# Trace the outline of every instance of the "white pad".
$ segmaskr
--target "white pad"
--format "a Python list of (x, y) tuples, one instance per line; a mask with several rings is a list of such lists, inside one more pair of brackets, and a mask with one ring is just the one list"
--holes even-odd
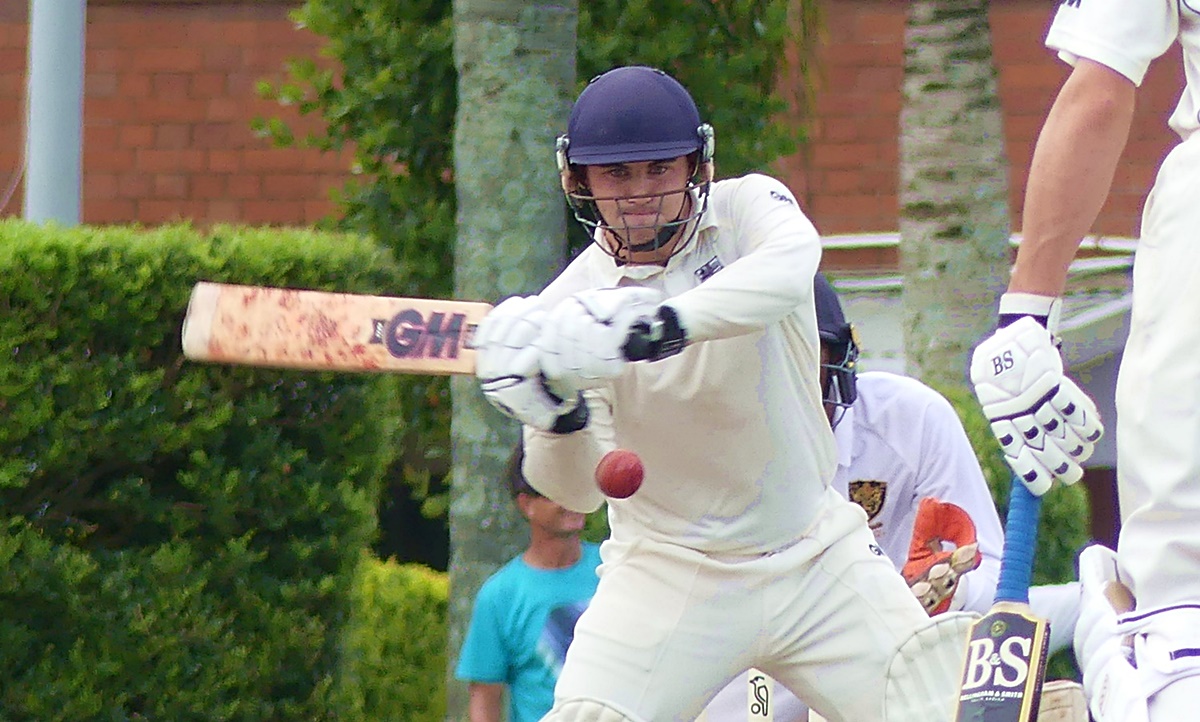
[(948, 612), (931, 618), (898, 647), (889, 663), (884, 698), (884, 722), (910, 722), (914, 720), (925, 722), (950, 722), (954, 718), (957, 700), (966, 654), (966, 642), (972, 623), (979, 618), (977, 614), (964, 612)]
[(1144, 722), (1148, 719), (1147, 696), (1142, 690), (1138, 671), (1131, 662), (1132, 651), (1118, 627), (1118, 613), (1128, 611), (1133, 605), (1133, 599), (1118, 593), (1126, 590), (1121, 581), (1115, 552), (1100, 545), (1092, 545), (1082, 551), (1078, 560), (1080, 581), (1082, 588), (1080, 614), (1076, 627), (1075, 653), (1083, 672), (1084, 687), (1091, 711), (1097, 722)]
[(1117, 626), (1118, 633), (1132, 637), (1136, 667), (1142, 682), (1142, 689), (1149, 698), (1177, 680), (1200, 675), (1200, 604), (1181, 604), (1147, 610), (1140, 609), (1122, 616)]
[(539, 722), (650, 722), (620, 709), (608, 703), (586, 698), (581, 699), (577, 698), (561, 702), (556, 702), (552, 710), (543, 717)]

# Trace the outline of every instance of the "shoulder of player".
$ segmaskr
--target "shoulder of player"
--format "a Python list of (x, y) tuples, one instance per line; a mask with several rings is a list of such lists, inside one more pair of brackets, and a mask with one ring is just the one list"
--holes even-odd
[(779, 203), (789, 203), (798, 206), (795, 196), (785, 184), (776, 178), (758, 173), (750, 173), (741, 176), (723, 179), (713, 182), (712, 193), (712, 203), (753, 202), (757, 201)]
[(863, 416), (863, 420), (873, 425), (884, 418), (897, 418), (908, 419), (910, 424), (924, 419), (931, 411), (955, 413), (951, 404), (942, 394), (915, 378), (882, 371), (869, 371), (858, 374), (857, 383), (859, 398), (855, 405), (855, 414)]

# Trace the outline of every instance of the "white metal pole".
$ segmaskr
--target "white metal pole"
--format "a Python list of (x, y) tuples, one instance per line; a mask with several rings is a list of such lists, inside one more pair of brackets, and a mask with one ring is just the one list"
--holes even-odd
[(65, 225), (78, 225), (81, 219), (82, 167), (82, 129), (86, 0), (30, 0), (29, 39), (28, 101), (24, 217), (35, 222), (53, 221)]

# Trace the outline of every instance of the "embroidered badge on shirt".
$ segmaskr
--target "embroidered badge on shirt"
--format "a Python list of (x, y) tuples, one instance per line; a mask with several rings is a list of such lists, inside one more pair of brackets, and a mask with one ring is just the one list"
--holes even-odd
[(886, 498), (887, 482), (876, 480), (859, 480), (848, 483), (848, 493), (850, 500), (861, 506), (868, 516), (868, 521), (873, 520), (882, 509)]

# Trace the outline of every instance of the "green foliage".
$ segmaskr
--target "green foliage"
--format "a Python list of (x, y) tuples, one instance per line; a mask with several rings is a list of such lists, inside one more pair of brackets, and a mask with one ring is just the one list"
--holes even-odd
[(163, 719), (196, 720), (320, 719), (325, 714), (352, 572), (373, 537), (382, 476), (393, 455), (402, 413), (393, 378), (381, 376), (270, 371), (188, 363), (181, 357), (180, 326), (191, 287), (198, 279), (379, 293), (390, 286), (398, 272), (389, 256), (361, 237), (304, 231), (219, 228), (204, 236), (183, 225), (158, 229), (46, 227), (0, 220), (0, 334), (7, 350), (0, 362), (0, 561), (0, 708), (13, 720)]
[(445, 678), (448, 601), (448, 580), (446, 575), (418, 565), (403, 564), (364, 557), (355, 580), (352, 612), (342, 640), (342, 658), (338, 678), (339, 719), (383, 720), (397, 719), (397, 712), (402, 710), (405, 722), (441, 722), (446, 712)]
[[(289, 63), (290, 80), (277, 86), (261, 82), (259, 94), (321, 119), (322, 131), (299, 139), (279, 119), (258, 119), (256, 129), (282, 146), (298, 144), (324, 149), (353, 147), (355, 178), (340, 191), (337, 227), (371, 235), (391, 250), (405, 271), (391, 294), (443, 297), (452, 295), (455, 219), (452, 151), (457, 101), (457, 75), (453, 61), (453, 9), (451, 0), (308, 0), (291, 15), (298, 23), (326, 40), (323, 62), (300, 58)], [(584, 80), (620, 64), (641, 63), (664, 67), (689, 85), (706, 119), (716, 127), (718, 172), (730, 175), (761, 168), (794, 149), (802, 136), (800, 126), (790, 125), (780, 115), (786, 103), (776, 88), (789, 30), (788, 0), (625, 2), (580, 2), (578, 76)], [(446, 506), (438, 479), (449, 469), (449, 381), (444, 378), (408, 377), (399, 386), (408, 409), (405, 463), (397, 471), (431, 513), (444, 513)], [(798, 33), (803, 40), (815, 36), (816, 3), (802, 1)], [(546, 138), (547, 163), (552, 163), (553, 138)]]

